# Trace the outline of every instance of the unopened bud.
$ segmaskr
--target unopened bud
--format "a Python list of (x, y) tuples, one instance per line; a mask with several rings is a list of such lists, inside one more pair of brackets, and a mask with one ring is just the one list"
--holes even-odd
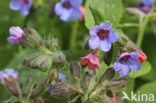
[(106, 87), (110, 89), (111, 90), (117, 90), (123, 88), (128, 84), (128, 80), (124, 79), (125, 78), (121, 78), (119, 79), (110, 81), (107, 85)]
[(67, 97), (75, 93), (76, 91), (75, 92), (76, 88), (69, 82), (65, 81), (61, 82), (59, 82), (53, 85), (52, 87), (52, 91), (51, 92), (50, 91), (51, 95), (58, 97)]
[(4, 83), (7, 88), (11, 94), (17, 97), (21, 96), (20, 95), (20, 88), (18, 82), (17, 84), (17, 80), (16, 80), (11, 76), (8, 78), (4, 78)]
[(55, 5), (56, 5), (56, 1), (55, 0), (51, 0), (51, 1), (49, 9), (49, 17), (52, 18), (56, 15), (54, 11)]
[(89, 40), (87, 40), (87, 42), (86, 40), (83, 48), (86, 50), (87, 50), (91, 49), (89, 47), (89, 43), (88, 45)]
[(28, 77), (24, 83), (22, 90), (23, 96), (28, 96), (28, 94), (32, 91), (33, 85), (33, 81), (31, 77)]
[(112, 46), (110, 51), (105, 53), (104, 55), (104, 59), (103, 57), (105, 64), (107, 64), (108, 67), (112, 62), (114, 53), (114, 46)]
[(65, 63), (66, 59), (65, 55), (61, 52), (57, 52), (55, 53), (54, 62), (58, 64), (62, 64)]
[[(32, 29), (25, 29), (24, 32), (24, 37), (27, 39), (25, 41), (21, 41), (23, 45), (27, 46), (31, 48), (38, 48), (42, 46), (44, 44), (42, 39), (39, 34), (38, 34), (36, 30)], [(22, 40), (22, 39), (21, 38), (21, 40)]]
[(80, 66), (76, 63), (78, 62), (73, 61), (72, 63), (71, 61), (70, 68), (70, 72), (75, 81), (79, 81), (80, 77)]
[(146, 14), (137, 8), (127, 8), (127, 13), (131, 15), (139, 15), (137, 16), (141, 17)]
[(52, 56), (49, 54), (50, 55), (46, 54), (48, 55), (38, 54), (34, 54), (35, 56), (30, 57), (32, 56), (30, 56), (24, 59), (23, 64), (23, 65), (36, 69), (40, 69), (40, 71), (44, 72), (48, 70), (49, 69), (50, 69), (52, 62)]
[(91, 79), (95, 76), (95, 72), (89, 71), (87, 71), (84, 76), (83, 79), (82, 84), (84, 85), (82, 85), (84, 89), (88, 89)]
[(46, 91), (47, 91), (47, 90), (49, 86), (48, 82), (49, 81), (45, 80), (44, 81), (37, 85), (38, 86), (34, 89), (33, 90), (30, 97), (32, 99), (34, 99), (40, 96)]
[(108, 68), (106, 71), (101, 77), (99, 81), (99, 85), (100, 84), (106, 80), (110, 80), (115, 76), (115, 72), (113, 68)]

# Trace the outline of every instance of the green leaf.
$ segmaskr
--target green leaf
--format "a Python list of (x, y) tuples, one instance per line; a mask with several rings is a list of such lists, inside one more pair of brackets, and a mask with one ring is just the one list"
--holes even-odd
[[(152, 82), (151, 82), (144, 85), (139, 88), (136, 92), (136, 93), (145, 94), (148, 96), (148, 101), (150, 99), (152, 101), (152, 96), (151, 95), (155, 96), (156, 95), (156, 91), (155, 87), (156, 85), (156, 81)], [(156, 103), (154, 101), (152, 102), (149, 103)], [(144, 100), (146, 99), (145, 97)]]
[(150, 72), (151, 68), (151, 65), (148, 61), (144, 61), (146, 62), (143, 62), (141, 66), (142, 66), (140, 71), (131, 71), (130, 75), (129, 76), (133, 78), (137, 78), (138, 77), (146, 74)]
[(85, 26), (89, 29), (94, 25), (95, 25), (94, 17), (93, 16), (91, 11), (89, 7), (89, 1), (91, 0), (87, 0), (85, 7)]
[(88, 0), (88, 2), (86, 4), (86, 11), (85, 22), (88, 29), (89, 29), (95, 24), (99, 24), (104, 21), (106, 21), (106, 20), (111, 22), (114, 25), (112, 26), (116, 26), (119, 22), (122, 15), (123, 8), (122, 3), (122, 1), (120, 0)]

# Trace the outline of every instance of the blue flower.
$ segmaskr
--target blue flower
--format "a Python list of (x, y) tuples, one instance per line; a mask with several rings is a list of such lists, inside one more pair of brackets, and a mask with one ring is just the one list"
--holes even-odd
[(143, 5), (150, 6), (154, 3), (154, 0), (142, 0), (141, 2)]
[(112, 26), (109, 21), (104, 21), (106, 22), (102, 22), (100, 25), (96, 25), (91, 28), (90, 31), (91, 38), (89, 40), (89, 46), (91, 49), (95, 49), (99, 47), (103, 50), (103, 51), (108, 52), (111, 48), (112, 43), (116, 42), (118, 40), (118, 36), (116, 32), (112, 30)]
[(79, 19), (83, 16), (82, 15), (79, 8), (81, 6), (82, 2), (82, 0), (62, 0), (61, 2), (57, 3), (55, 7), (55, 11), (56, 15), (60, 16), (60, 19), (65, 22), (69, 21), (71, 18), (78, 19)]
[(141, 65), (139, 61), (138, 60), (139, 56), (139, 52), (135, 51), (135, 52), (128, 53), (126, 52), (121, 54), (117, 61), (114, 63), (114, 69), (115, 71), (119, 71), (120, 75), (123, 77), (127, 76), (130, 72), (131, 70), (138, 71), (141, 69)]
[(11, 76), (15, 79), (17, 80), (18, 78), (18, 72), (13, 69), (5, 69), (4, 71), (0, 71), (0, 83), (4, 84), (2, 83), (4, 83), (4, 78), (9, 78)]
[(32, 4), (31, 0), (12, 0), (11, 4), (10, 2), (10, 7), (11, 9), (16, 11), (19, 10), (20, 10), (21, 14), (24, 16), (25, 16), (29, 14), (29, 9), (30, 9)]
[(152, 4), (154, 3), (154, 0), (142, 0), (139, 7), (140, 10), (146, 13), (149, 13), (152, 8)]

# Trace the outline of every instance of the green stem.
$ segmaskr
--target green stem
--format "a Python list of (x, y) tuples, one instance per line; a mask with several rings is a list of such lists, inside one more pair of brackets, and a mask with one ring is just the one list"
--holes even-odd
[(52, 52), (45, 47), (46, 46), (42, 46), (41, 45), (40, 50), (46, 53), (47, 54), (53, 55), (53, 52)]
[(118, 27), (122, 28), (127, 27), (139, 27), (139, 24), (135, 23), (126, 23), (118, 25)]
[(70, 40), (71, 40), (70, 43), (70, 49), (74, 49), (75, 48), (77, 35), (78, 33), (77, 32), (79, 31), (77, 31), (79, 24), (77, 21), (74, 26), (73, 24), (72, 31), (72, 32)]
[(145, 29), (147, 24), (149, 20), (149, 15), (147, 15), (147, 17), (146, 15), (144, 19), (142, 23), (142, 21), (140, 21), (139, 32), (137, 42), (137, 46), (140, 47), (141, 47), (142, 42), (144, 34)]

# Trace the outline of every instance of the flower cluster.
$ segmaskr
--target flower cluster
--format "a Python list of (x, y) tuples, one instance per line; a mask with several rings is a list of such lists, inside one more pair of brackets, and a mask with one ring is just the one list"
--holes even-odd
[(31, 0), (12, 0), (11, 4), (10, 2), (10, 7), (11, 9), (16, 11), (19, 10), (20, 10), (20, 11), (23, 16), (27, 16), (29, 13), (29, 9), (30, 9), (32, 4)]
[(60, 15), (60, 18), (61, 20), (66, 22), (67, 21), (68, 21), (73, 18), (76, 19), (81, 19), (82, 15), (80, 9), (79, 9), (82, 3), (82, 0), (62, 0), (62, 1), (56, 4), (55, 8), (55, 12), (59, 17)]

